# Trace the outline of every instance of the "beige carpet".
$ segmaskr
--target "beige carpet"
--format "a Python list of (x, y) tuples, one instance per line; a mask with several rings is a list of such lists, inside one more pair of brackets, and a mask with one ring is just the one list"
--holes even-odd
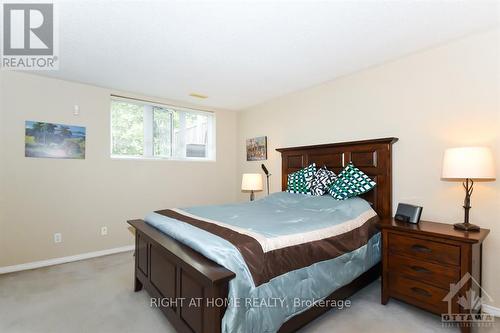
[[(168, 333), (174, 331), (160, 311), (149, 307), (149, 297), (145, 291), (133, 293), (133, 260), (132, 253), (123, 253), (99, 258), (0, 276), (0, 333), (38, 333), (101, 332), (105, 333), (124, 332)], [(387, 333), (458, 332), (458, 329), (445, 329), (441, 327), (440, 318), (399, 302), (391, 300), (387, 306), (380, 305), (380, 283), (375, 282), (352, 297), (352, 308), (340, 311), (331, 311), (304, 328), (301, 332), (382, 332)], [(500, 332), (500, 323), (498, 319), (494, 328), (480, 329), (480, 332)]]

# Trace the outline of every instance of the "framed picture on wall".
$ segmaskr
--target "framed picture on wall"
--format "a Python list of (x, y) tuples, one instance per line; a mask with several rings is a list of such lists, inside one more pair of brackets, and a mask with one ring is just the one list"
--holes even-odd
[(25, 157), (46, 158), (69, 159), (85, 159), (86, 128), (78, 126), (50, 123), (33, 121), (25, 121)]
[(267, 136), (258, 137), (249, 139), (246, 140), (247, 161), (258, 161), (267, 159)]

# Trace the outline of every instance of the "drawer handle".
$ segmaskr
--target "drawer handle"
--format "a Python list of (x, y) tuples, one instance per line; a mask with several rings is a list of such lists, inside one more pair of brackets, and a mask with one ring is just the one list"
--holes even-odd
[(429, 273), (432, 272), (427, 269), (419, 266), (411, 266), (410, 268), (415, 271), (421, 273)]
[(432, 251), (432, 250), (422, 245), (416, 244), (411, 247), (413, 251), (419, 252), (422, 253), (431, 253)]
[(426, 297), (430, 297), (433, 295), (427, 291), (423, 289), (416, 287), (412, 287), (411, 290), (415, 293)]

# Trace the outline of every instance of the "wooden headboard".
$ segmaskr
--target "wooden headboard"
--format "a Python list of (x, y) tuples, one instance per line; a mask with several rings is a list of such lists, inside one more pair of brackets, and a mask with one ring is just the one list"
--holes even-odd
[(378, 185), (373, 190), (361, 196), (370, 203), (381, 218), (392, 217), (392, 144), (398, 141), (398, 138), (387, 138), (348, 142), (284, 148), (275, 149), (282, 154), (282, 191), (286, 190), (287, 180), (287, 175), (296, 171), (314, 162), (318, 168), (324, 166), (338, 174), (348, 163), (352, 161), (356, 167), (372, 178)]

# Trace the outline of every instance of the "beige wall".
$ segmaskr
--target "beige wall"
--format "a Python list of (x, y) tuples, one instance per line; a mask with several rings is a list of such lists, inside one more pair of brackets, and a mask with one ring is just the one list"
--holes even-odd
[[(311, 88), (279, 98), (241, 112), (239, 116), (238, 147), (240, 172), (260, 172), (260, 162), (245, 162), (244, 147), (246, 138), (263, 135), (268, 135), (269, 159), (266, 163), (272, 174), (272, 191), (280, 191), (280, 157), (275, 148), (281, 147), (393, 136), (399, 137), (400, 141), (394, 145), (394, 204), (406, 202), (424, 205), (423, 218), (452, 223), (463, 220), (463, 210), (461, 206), (464, 194), (460, 184), (440, 181), (442, 153), (446, 147), (466, 145), (484, 145), (492, 147), (496, 151), (497, 167), (497, 177), (500, 178), (500, 73), (499, 30), (494, 30), (461, 39), (446, 45), (419, 53)], [(500, 273), (500, 265), (497, 257), (500, 252), (500, 181), (478, 184), (474, 192), (471, 213), (472, 221), (492, 230), (484, 246), (484, 286), (496, 301), (496, 306), (500, 306), (500, 285), (496, 282)], [(241, 200), (246, 199), (246, 195), (240, 195)]]
[[(236, 114), (232, 112), (216, 111), (217, 162), (202, 162), (115, 160), (109, 158), (110, 98), (111, 90), (21, 73), (2, 72), (0, 90), (3, 94), (0, 107), (0, 267), (112, 248), (133, 244), (133, 239), (125, 221), (131, 218), (141, 218), (149, 211), (166, 207), (221, 203), (235, 200), (236, 182)], [(87, 130), (86, 160), (67, 160), (24, 158), (24, 120), (36, 120), (85, 126)], [(62, 232), (63, 242), (55, 245), (52, 237), (55, 232)], [(81, 116), (73, 116), (74, 104), (80, 105)], [(108, 236), (100, 236), (100, 226), (108, 226)], [(155, 101), (170, 102), (154, 98)]]
[(5, 167), (4, 162), (5, 160), (1, 157), (5, 154), (4, 150), (4, 146), (3, 142), (5, 141), (4, 136), (4, 129), (3, 131), (4, 123), (3, 101), (4, 99), (3, 94), (2, 83), (3, 79), (4, 71), (0, 71), (0, 266), (2, 266), (2, 258), (4, 253), (6, 253), (5, 240), (4, 223), (5, 217), (5, 198), (6, 194), (4, 190), (4, 178), (5, 174), (3, 171)]

